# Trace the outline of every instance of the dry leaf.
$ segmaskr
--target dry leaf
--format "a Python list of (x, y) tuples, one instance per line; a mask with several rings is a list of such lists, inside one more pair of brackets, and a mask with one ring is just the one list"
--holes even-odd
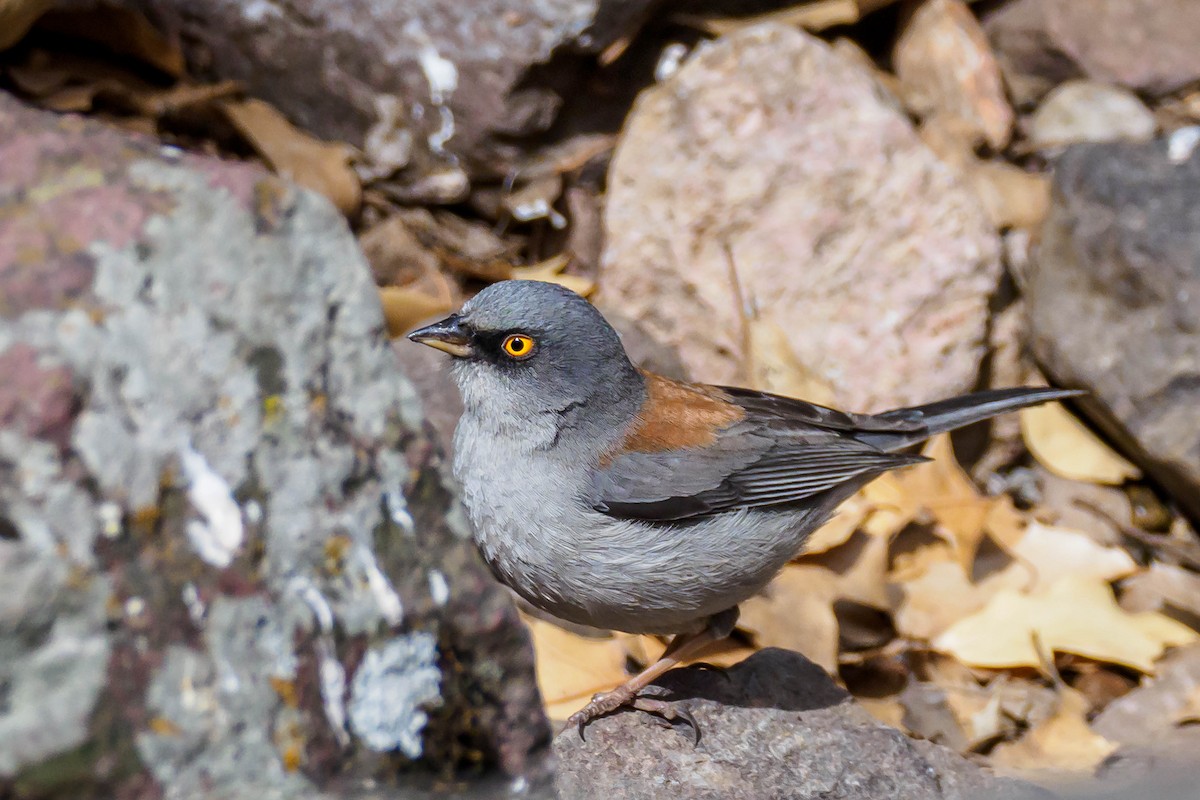
[(563, 273), (569, 262), (568, 257), (560, 255), (529, 266), (517, 267), (512, 270), (512, 278), (520, 280), (533, 280), (554, 283), (560, 285), (586, 297), (593, 293), (596, 286), (595, 281), (589, 278)]
[(186, 73), (185, 57), (177, 42), (169, 40), (140, 12), (110, 5), (101, 5), (95, 8), (66, 9), (49, 13), (38, 24), (39, 29), (61, 34), (75, 39), (93, 43), (112, 53), (134, 59), (148, 65), (173, 78), (182, 78)]
[(792, 564), (787, 566), (771, 583), (762, 594), (743, 602), (740, 607), (739, 627), (750, 633), (758, 647), (776, 646), (799, 651), (832, 674), (836, 675), (839, 631), (832, 605), (837, 598), (837, 576), (822, 567)]
[(1070, 653), (1100, 661), (1122, 665), (1149, 674), (1166, 647), (1188, 644), (1200, 638), (1195, 631), (1158, 613), (1128, 614), (1116, 604), (1111, 588), (1105, 581), (1090, 577), (1067, 575), (1046, 589), (1030, 594), (1011, 589), (1000, 590), (980, 611), (957, 622), (934, 640), (934, 646), (970, 666), (987, 668), (1040, 667), (1043, 661), (1034, 641), (1052, 651)]
[(535, 649), (538, 685), (550, 719), (564, 719), (587, 703), (595, 693), (611, 690), (628, 679), (624, 668), (626, 657), (624, 647), (617, 638), (589, 639), (570, 633), (549, 622), (526, 616), (525, 621), (530, 630)]
[(811, 534), (804, 544), (803, 554), (812, 555), (823, 553), (845, 543), (853, 535), (870, 511), (870, 507), (861, 493), (854, 496), (844, 503), (830, 520)]
[(4, 50), (19, 42), (42, 14), (54, 4), (52, 0), (0, 0), (0, 50)]
[(1034, 522), (1027, 527), (1024, 535), (1008, 552), (1019, 561), (1006, 569), (1023, 570), (1034, 582), (1025, 586), (1030, 592), (1044, 589), (1068, 575), (1108, 582), (1131, 575), (1139, 568), (1126, 551), (1117, 548), (1102, 546), (1085, 533), (1065, 528)]
[(1087, 725), (1088, 702), (1082, 694), (1068, 687), (1062, 687), (1060, 691), (1060, 704), (1053, 716), (1032, 728), (1022, 739), (1014, 743), (1002, 743), (993, 750), (993, 763), (1024, 770), (1059, 769), (1078, 771), (1091, 771), (1117, 748), (1116, 744), (1093, 732)]
[(998, 229), (1014, 228), (1033, 229), (1041, 224), (1049, 209), (1051, 191), (1049, 175), (1041, 173), (1032, 173), (1006, 162), (992, 161), (977, 161), (969, 166), (966, 171), (967, 180), (979, 198), (994, 227)]
[(272, 105), (257, 99), (223, 103), (221, 107), (227, 118), (274, 171), (300, 185), (325, 195), (343, 214), (353, 215), (361, 203), (361, 183), (350, 165), (354, 150), (346, 144), (321, 141), (296, 128)]
[(1028, 448), (1038, 462), (1051, 472), (1064, 478), (1095, 483), (1116, 485), (1142, 476), (1139, 469), (1112, 450), (1058, 403), (1049, 403), (1019, 411), (1022, 434)]
[(434, 317), (444, 315), (453, 309), (454, 305), (451, 297), (432, 295), (420, 289), (408, 287), (383, 287), (378, 289), (389, 336), (393, 338), (400, 337), (415, 328), (417, 324)]
[(972, 583), (960, 564), (955, 561), (944, 561), (929, 566), (922, 575), (900, 585), (902, 599), (895, 614), (895, 623), (898, 631), (907, 637), (929, 641), (958, 621), (982, 607), (993, 593), (980, 588)]
[(929, 511), (938, 525), (939, 532), (945, 532), (964, 570), (970, 570), (977, 549), (986, 529), (986, 524), (995, 501), (981, 494), (969, 477), (957, 463), (949, 435), (942, 434), (931, 439), (922, 452), (933, 461), (896, 473), (896, 482), (909, 503), (914, 503)]

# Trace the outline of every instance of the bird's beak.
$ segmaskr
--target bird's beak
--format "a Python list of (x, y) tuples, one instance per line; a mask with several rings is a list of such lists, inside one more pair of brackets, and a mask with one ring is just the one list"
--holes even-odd
[(472, 355), (471, 339), (468, 332), (461, 323), (461, 318), (457, 315), (451, 315), (445, 319), (412, 332), (407, 336), (411, 341), (427, 345), (450, 354), (457, 358), (466, 358)]

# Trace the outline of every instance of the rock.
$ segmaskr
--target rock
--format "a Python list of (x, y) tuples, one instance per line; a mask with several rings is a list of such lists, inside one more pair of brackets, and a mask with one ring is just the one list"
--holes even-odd
[[(366, 4), (297, 0), (245, 3), (238, 0), (122, 0), (147, 12), (171, 35), (181, 39), (192, 70), (209, 77), (238, 80), (253, 94), (274, 104), (302, 129), (328, 139), (345, 141), (363, 149), (368, 161), (363, 170), (376, 177), (407, 166), (404, 184), (391, 193), (407, 202), (456, 202), (469, 188), (456, 160), (466, 159), (467, 172), (504, 175), (515, 152), (510, 139), (547, 129), (563, 100), (558, 92), (535, 81), (524, 81), (532, 67), (546, 63), (558, 51), (599, 52), (638, 19), (649, 0), (565, 0), (532, 4), (518, 0), (422, 0)], [(568, 91), (572, 76), (569, 64), (555, 72), (561, 91)]]
[(605, 218), (607, 243), (600, 292), (662, 341), (677, 346), (687, 371), (698, 380), (735, 383), (743, 375), (745, 326), (738, 298), (756, 308), (764, 325), (777, 325), (788, 334), (798, 360), (820, 380), (836, 388), (838, 403), (861, 412), (929, 400), (975, 386), (985, 348), (989, 296), (995, 291), (1000, 270), (998, 238), (973, 193), (919, 139), (906, 116), (884, 100), (874, 78), (862, 65), (806, 33), (775, 24), (745, 28), (700, 50), (666, 81), (644, 92), (635, 104), (613, 159)]
[(1157, 125), (1154, 115), (1135, 94), (1122, 88), (1091, 81), (1075, 80), (1063, 83), (1049, 93), (1032, 116), (1030, 123), (1030, 144), (1039, 149), (1054, 148), (1081, 142), (1100, 142), (1122, 140), (1145, 141), (1154, 137)]
[(975, 16), (962, 0), (926, 0), (917, 6), (904, 26), (894, 48), (893, 61), (906, 105), (918, 116), (945, 115), (965, 122), (972, 133), (995, 150), (1002, 149), (1008, 142), (1013, 123), (1013, 112), (1006, 97), (999, 69), (987, 39)]
[(693, 667), (672, 671), (657, 682), (691, 710), (702, 728), (702, 740), (694, 748), (690, 737), (660, 727), (644, 714), (624, 711), (595, 721), (586, 729), (587, 740), (582, 742), (574, 730), (564, 730), (553, 742), (558, 762), (558, 785), (563, 796), (583, 800), (591, 798), (776, 798), (906, 798), (1038, 798), (1049, 796), (1022, 782), (997, 778), (942, 746), (911, 739), (875, 720), (817, 666), (795, 652), (766, 648), (722, 674)]
[(1200, 153), (1181, 148), (1183, 129), (1168, 141), (1075, 145), (1057, 163), (1053, 204), (1024, 280), (1035, 353), (1056, 383), (1089, 388), (1095, 401), (1082, 406), (1128, 456), (1149, 472), (1195, 518), (1200, 517), (1200, 313)]
[(510, 601), (478, 561), (424, 428), (415, 393), (393, 361), (370, 272), (342, 218), (328, 202), (244, 164), (194, 156), (91, 122), (29, 110), (0, 94), (0, 475), (0, 795), (26, 797), (309, 798), (336, 780), (394, 786), (405, 765), (420, 762), (441, 770), (483, 762), (535, 786), (543, 779), (548, 731), (535, 688), (530, 643)]
[(983, 17), (984, 28), (995, 49), (1008, 86), (1016, 103), (1023, 105), (1034, 102), (1063, 80), (1084, 77), (1105, 83), (1120, 85), (1151, 96), (1164, 96), (1200, 78), (1200, 49), (1195, 48), (1196, 33), (1200, 28), (1200, 5), (1188, 0), (1093, 0), (1081, 3), (1074, 0), (1017, 0), (999, 5)]

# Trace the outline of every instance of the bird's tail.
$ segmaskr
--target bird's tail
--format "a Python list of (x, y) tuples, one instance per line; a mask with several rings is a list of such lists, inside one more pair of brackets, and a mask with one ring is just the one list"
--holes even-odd
[(1086, 391), (1045, 388), (1010, 388), (975, 393), (918, 406), (888, 411), (874, 416), (871, 421), (881, 423), (880, 429), (863, 431), (855, 437), (885, 451), (900, 450), (943, 432), (948, 431), (1004, 413), (1047, 402), (1083, 395)]

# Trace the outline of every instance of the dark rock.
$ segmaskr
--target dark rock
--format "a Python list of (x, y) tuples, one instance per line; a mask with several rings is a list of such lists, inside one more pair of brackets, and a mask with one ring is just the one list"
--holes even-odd
[(1085, 77), (1105, 83), (1115, 83), (1153, 96), (1162, 96), (1200, 79), (1200, 50), (1195, 45), (1200, 25), (1200, 5), (1190, 0), (1019, 0), (1000, 4), (984, 17), (984, 29), (993, 45), (1010, 91), (1019, 105), (1034, 102), (1067, 79)]
[[(598, 52), (639, 20), (650, 0), (566, 0), (533, 4), (516, 0), (412, 0), (383, 3), (331, 3), (318, 0), (264, 0), (247, 4), (238, 0), (124, 0), (128, 4), (146, 11), (172, 35), (180, 35), (191, 67), (208, 76), (239, 80), (255, 95), (273, 103), (302, 128), (325, 138), (346, 141), (365, 150), (369, 173), (380, 175), (408, 166), (407, 184), (393, 192), (408, 202), (427, 200), (444, 202), (462, 199), (467, 188), (455, 161), (464, 157), (468, 170), (504, 174), (515, 150), (503, 140), (547, 129), (563, 100), (557, 90), (530, 78), (531, 68), (548, 62), (558, 51)], [(572, 83), (569, 63), (554, 71), (555, 82)]]
[(1090, 388), (1096, 401), (1083, 406), (1129, 455), (1157, 479), (1195, 518), (1200, 516), (1200, 153), (1187, 151), (1180, 133), (1171, 142), (1091, 144), (1072, 147), (1056, 166), (1054, 200), (1024, 282), (1035, 352), (1056, 383)]
[(336, 781), (394, 786), (414, 764), (449, 773), (461, 765), (491, 765), (533, 787), (543, 780), (549, 734), (533, 680), (533, 654), (514, 608), (477, 559), (428, 437), (414, 390), (395, 365), (368, 267), (341, 217), (325, 200), (245, 165), (191, 156), (95, 123), (33, 111), (0, 94), (0, 587), (0, 797), (314, 797)]
[(790, 651), (767, 648), (722, 674), (696, 668), (674, 670), (657, 682), (693, 712), (704, 734), (696, 747), (688, 736), (661, 728), (643, 713), (623, 712), (592, 722), (583, 742), (573, 729), (564, 731), (555, 740), (559, 788), (564, 797), (577, 798), (768, 798), (906, 798), (1029, 798), (1049, 796), (1028, 784), (995, 777), (942, 746), (909, 738), (875, 720), (815, 664)]

